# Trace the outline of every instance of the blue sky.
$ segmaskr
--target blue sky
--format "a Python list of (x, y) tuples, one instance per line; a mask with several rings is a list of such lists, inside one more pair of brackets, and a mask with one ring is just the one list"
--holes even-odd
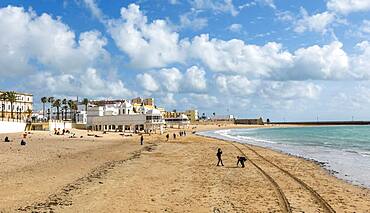
[(2, 0), (0, 4), (0, 89), (34, 93), (36, 106), (40, 106), (38, 102), (41, 96), (69, 97), (87, 97), (92, 99), (111, 98), (155, 97), (157, 105), (169, 110), (178, 109), (198, 108), (201, 112), (221, 114), (232, 113), (239, 117), (261, 117), (273, 120), (326, 120), (358, 120), (369, 120), (370, 88), (369, 82), (370, 72), (370, 0), (325, 0), (321, 1), (267, 0), (141, 0), (134, 1), (112, 0), (70, 0), (10, 1)]

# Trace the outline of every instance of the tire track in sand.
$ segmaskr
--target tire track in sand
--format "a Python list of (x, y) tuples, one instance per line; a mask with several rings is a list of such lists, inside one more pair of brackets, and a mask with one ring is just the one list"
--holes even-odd
[[(265, 178), (270, 182), (274, 189), (276, 194), (279, 201), (280, 209), (281, 207), (282, 212), (287, 213), (291, 213), (292, 211), (289, 202), (280, 186), (277, 183), (273, 178), (252, 160), (250, 159), (248, 159), (251, 164), (260, 171)], [(241, 148), (234, 144), (236, 143), (224, 140), (226, 142), (230, 144), (240, 151), (239, 152), (243, 155), (246, 156), (247, 156)]]
[(308, 191), (317, 203), (321, 206), (324, 211), (330, 213), (334, 213), (336, 212), (326, 200), (322, 198), (322, 196), (318, 193), (311, 187), (303, 181), (296, 176), (292, 174), (288, 171), (279, 166), (271, 161), (267, 159), (256, 151), (256, 150), (245, 144), (241, 144), (245, 147), (252, 152), (257, 156), (271, 165), (279, 170), (287, 176), (294, 180), (296, 182), (303, 188)]

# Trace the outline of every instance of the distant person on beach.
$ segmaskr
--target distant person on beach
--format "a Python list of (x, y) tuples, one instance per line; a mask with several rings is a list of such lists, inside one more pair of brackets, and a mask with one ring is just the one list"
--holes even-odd
[(167, 134), (166, 137), (167, 141), (169, 141), (169, 134)]
[(10, 141), (8, 137), (9, 136), (6, 136), (4, 142), (10, 142)]
[(222, 160), (222, 151), (219, 147), (217, 153), (217, 155), (216, 153), (218, 160), (217, 166), (219, 166), (220, 162), (222, 166), (224, 166)]
[(26, 141), (25, 141), (22, 139), (20, 144), (21, 146), (25, 146), (26, 145)]
[(140, 139), (141, 145), (143, 145), (144, 138), (142, 134)]
[(176, 139), (176, 133), (173, 133), (173, 138)]
[(242, 156), (237, 156), (238, 161), (237, 162), (237, 168), (239, 164), (239, 161), (242, 166), (243, 169), (245, 166), (244, 162), (247, 161), (246, 157)]

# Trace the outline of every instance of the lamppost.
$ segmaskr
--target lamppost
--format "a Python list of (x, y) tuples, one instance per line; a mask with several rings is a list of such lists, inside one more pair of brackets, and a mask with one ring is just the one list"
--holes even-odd
[(17, 122), (19, 119), (19, 106), (17, 106), (16, 111)]
[(4, 119), (4, 114), (5, 108), (5, 104), (3, 102), (2, 107), (2, 122)]

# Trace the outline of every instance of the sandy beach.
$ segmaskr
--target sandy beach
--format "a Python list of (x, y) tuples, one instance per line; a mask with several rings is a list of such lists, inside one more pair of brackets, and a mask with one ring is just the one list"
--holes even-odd
[[(52, 135), (47, 132), (34, 132), (28, 136), (26, 146), (20, 146), (21, 134), (6, 134), (15, 141), (8, 143), (0, 142), (0, 212), (158, 212), (370, 212), (370, 190), (350, 184), (333, 176), (313, 162), (256, 146), (236, 144), (216, 139), (202, 137), (190, 133), (190, 128), (186, 137), (178, 137), (174, 140), (171, 133), (170, 141), (166, 141), (165, 135), (144, 135), (144, 146), (140, 145), (138, 136), (123, 136), (118, 133), (105, 134), (93, 132), (103, 137), (88, 136), (86, 131), (76, 131), (76, 138)], [(236, 156), (243, 153), (250, 159), (244, 168), (236, 168)], [(196, 131), (211, 129), (236, 127), (229, 125), (198, 125)], [(220, 147), (223, 151), (224, 167), (217, 167), (216, 151)], [(0, 134), (2, 142), (6, 135)]]

